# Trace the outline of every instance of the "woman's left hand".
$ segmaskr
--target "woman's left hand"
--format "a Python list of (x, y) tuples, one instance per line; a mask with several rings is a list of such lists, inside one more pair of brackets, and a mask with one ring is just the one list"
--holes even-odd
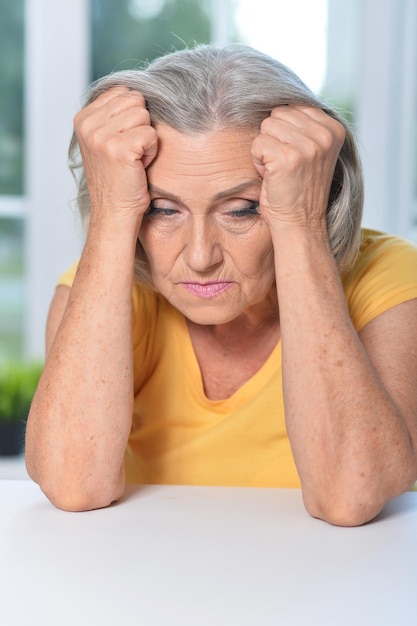
[(339, 122), (328, 115), (320, 108), (304, 106), (281, 106), (274, 109), (269, 117), (263, 121), (259, 134), (254, 140), (252, 146), (252, 154), (256, 168), (263, 179), (260, 197), (260, 212), (271, 228), (281, 225), (326, 229), (326, 212), (331, 185), (338, 156), (345, 139), (345, 130)]

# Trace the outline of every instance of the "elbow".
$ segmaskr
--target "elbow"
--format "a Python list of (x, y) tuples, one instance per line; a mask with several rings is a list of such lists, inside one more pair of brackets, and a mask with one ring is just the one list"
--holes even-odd
[(331, 506), (325, 507), (312, 507), (305, 505), (308, 512), (312, 517), (320, 519), (331, 525), (345, 527), (354, 527), (363, 525), (373, 520), (381, 511), (383, 507), (343, 507), (335, 507)]
[(44, 449), (39, 450), (27, 437), (26, 465), (27, 471), (31, 479), (38, 484), (41, 490), (49, 501), (57, 508), (69, 512), (79, 512), (108, 507), (123, 496), (125, 488), (125, 476), (123, 459), (120, 466), (104, 462), (89, 464), (84, 463), (79, 459), (74, 460), (61, 451), (48, 454)]
[(362, 501), (350, 495), (334, 497), (328, 497), (319, 499), (310, 497), (303, 493), (304, 504), (307, 511), (312, 517), (322, 520), (332, 525), (346, 527), (353, 527), (363, 525), (373, 520), (382, 510), (386, 501), (376, 503)]
[(379, 475), (374, 481), (354, 480), (351, 475), (349, 480), (335, 483), (317, 488), (303, 486), (303, 499), (306, 510), (313, 517), (323, 520), (332, 525), (350, 527), (363, 525), (375, 519), (382, 511), (390, 499), (401, 494), (410, 489), (417, 478), (417, 468), (415, 463), (409, 463), (404, 467), (386, 476)]
[(123, 494), (123, 490), (116, 491), (104, 490), (95, 490), (93, 491), (54, 485), (53, 486), (40, 484), (40, 488), (50, 502), (58, 509), (69, 512), (83, 512), (108, 507), (119, 499)]
[(84, 512), (108, 507), (118, 499), (117, 497), (106, 497), (81, 493), (77, 491), (72, 492), (66, 491), (46, 489), (41, 486), (42, 491), (51, 503), (58, 509), (68, 512)]
[(39, 472), (35, 473), (29, 465), (28, 471), (29, 475), (39, 486), (41, 490), (49, 501), (58, 509), (69, 512), (81, 512), (104, 508), (109, 506), (121, 498), (125, 489), (124, 471), (120, 473), (119, 479), (115, 481), (100, 479), (93, 480), (91, 476), (88, 481), (78, 481), (72, 480), (67, 477), (63, 478), (56, 477), (52, 478), (52, 473), (44, 476)]

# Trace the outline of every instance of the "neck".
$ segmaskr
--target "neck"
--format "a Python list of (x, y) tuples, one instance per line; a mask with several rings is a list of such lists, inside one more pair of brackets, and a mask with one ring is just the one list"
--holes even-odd
[(214, 339), (220, 342), (229, 344), (244, 339), (256, 338), (263, 334), (267, 329), (279, 330), (279, 314), (276, 289), (274, 287), (266, 298), (261, 302), (251, 306), (234, 319), (222, 324), (210, 325), (199, 325), (188, 320), (188, 326), (198, 332), (208, 334)]

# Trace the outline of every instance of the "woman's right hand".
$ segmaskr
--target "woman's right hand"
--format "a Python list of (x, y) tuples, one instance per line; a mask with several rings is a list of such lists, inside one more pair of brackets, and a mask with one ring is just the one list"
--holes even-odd
[(129, 228), (139, 229), (142, 217), (148, 208), (150, 200), (145, 169), (157, 154), (157, 134), (151, 123), (150, 117), (142, 94), (124, 87), (114, 87), (101, 95), (77, 114), (74, 121), (75, 131), (79, 144), (90, 197), (90, 227), (109, 222), (113, 226), (118, 219)]
[(55, 505), (66, 510), (87, 510), (106, 506), (120, 497), (124, 489), (124, 456), (132, 421), (133, 381), (132, 338), (132, 289), (137, 232), (149, 202), (146, 168), (157, 153), (157, 137), (141, 94), (118, 86), (104, 93), (80, 112), (75, 119), (75, 130), (79, 143), (89, 190), (91, 210), (88, 234), (71, 291), (61, 285), (55, 296), (50, 310), (47, 333), (49, 351), (42, 376), (33, 400), (27, 425), (25, 454), (29, 474)]

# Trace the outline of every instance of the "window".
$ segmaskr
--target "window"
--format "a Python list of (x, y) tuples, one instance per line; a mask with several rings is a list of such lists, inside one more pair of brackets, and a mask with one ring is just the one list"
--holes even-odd
[(417, 37), (417, 3), (413, 0), (291, 0), (129, 0), (73, 0), (64, 3), (53, 0), (0, 0), (0, 209), (0, 359), (21, 355), (42, 356), (46, 315), (57, 277), (79, 255), (83, 238), (77, 217), (70, 206), (76, 190), (65, 160), (72, 129), (72, 121), (88, 82), (113, 70), (130, 68), (172, 49), (199, 42), (222, 43), (233, 40), (246, 42), (275, 56), (295, 70), (308, 85), (350, 116), (362, 147), (366, 180), (365, 224), (417, 239)]
[(23, 167), (23, 103), (24, 82), (23, 78), (24, 30), (24, 0), (7, 1), (0, 0), (0, 84), (2, 84), (0, 102), (0, 361), (9, 358), (17, 358), (22, 354), (23, 346), (22, 340), (24, 301), (24, 232), (22, 195), (24, 186)]
[(92, 40), (91, 45), (92, 57), (91, 68), (92, 80), (119, 69), (130, 69), (145, 61), (150, 60), (174, 48), (181, 48), (194, 42), (207, 43), (211, 40), (210, 2), (202, 0), (91, 0)]
[(24, 0), (0, 0), (0, 79), (2, 84), (0, 103), (0, 195), (22, 195), (23, 191), (23, 96), (24, 86), (23, 82), (24, 26)]
[(23, 352), (22, 337), (24, 302), (24, 284), (23, 277), (24, 273), (23, 260), (23, 219), (14, 217), (1, 217), (0, 222), (0, 331), (1, 360), (8, 358), (19, 358)]

